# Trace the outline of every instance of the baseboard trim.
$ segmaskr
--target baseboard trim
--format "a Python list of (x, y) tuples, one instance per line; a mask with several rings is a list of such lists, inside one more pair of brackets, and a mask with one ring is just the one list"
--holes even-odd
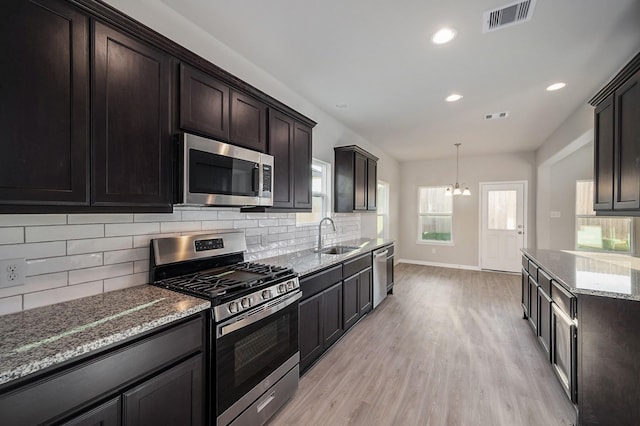
[(405, 259), (399, 259), (399, 263), (404, 263), (420, 265), (428, 266), (441, 267), (455, 269), (470, 270), (477, 271), (481, 271), (481, 268), (477, 266), (467, 265), (454, 264), (433, 262), (417, 260)]

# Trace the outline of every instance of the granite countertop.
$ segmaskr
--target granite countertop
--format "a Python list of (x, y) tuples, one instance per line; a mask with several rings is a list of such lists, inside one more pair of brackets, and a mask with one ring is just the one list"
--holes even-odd
[(25, 311), (0, 317), (0, 384), (23, 377), (89, 352), (110, 345), (204, 310), (210, 307), (211, 302), (149, 285), (134, 287)]
[(628, 255), (569, 251), (533, 249), (527, 248), (522, 251), (568, 290), (577, 295), (593, 295), (612, 298), (635, 300), (640, 300), (640, 258), (633, 257)]
[(306, 250), (258, 260), (263, 263), (293, 268), (301, 277), (326, 268), (332, 265), (340, 263), (357, 256), (374, 250), (382, 246), (391, 244), (395, 241), (379, 238), (377, 239), (357, 239), (335, 243), (335, 245), (346, 246), (356, 246), (360, 248), (344, 254), (327, 254), (317, 253), (312, 249)]

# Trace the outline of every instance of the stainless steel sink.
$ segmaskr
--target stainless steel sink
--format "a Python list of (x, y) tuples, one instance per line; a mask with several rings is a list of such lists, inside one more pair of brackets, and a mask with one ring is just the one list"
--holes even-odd
[(318, 252), (325, 254), (333, 254), (335, 255), (348, 253), (355, 250), (359, 249), (361, 247), (355, 246), (345, 246), (337, 245), (335, 246), (329, 246), (322, 249)]

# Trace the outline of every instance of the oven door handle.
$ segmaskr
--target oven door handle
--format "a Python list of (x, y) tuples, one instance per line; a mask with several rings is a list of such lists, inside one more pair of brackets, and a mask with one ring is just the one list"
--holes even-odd
[(296, 294), (288, 298), (282, 302), (275, 305), (241, 318), (235, 318), (226, 323), (227, 324), (217, 326), (217, 334), (216, 339), (220, 338), (237, 330), (261, 320), (286, 307), (297, 301), (302, 295), (301, 291), (296, 293)]

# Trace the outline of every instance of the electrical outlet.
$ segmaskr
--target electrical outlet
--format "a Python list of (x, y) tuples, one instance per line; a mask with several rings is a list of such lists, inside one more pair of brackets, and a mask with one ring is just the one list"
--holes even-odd
[(436, 253), (436, 249), (434, 248), (432, 248), (432, 252), (431, 250), (432, 254), (434, 254)]
[(24, 258), (17, 259), (0, 260), (0, 288), (24, 285), (25, 279), (26, 262)]

